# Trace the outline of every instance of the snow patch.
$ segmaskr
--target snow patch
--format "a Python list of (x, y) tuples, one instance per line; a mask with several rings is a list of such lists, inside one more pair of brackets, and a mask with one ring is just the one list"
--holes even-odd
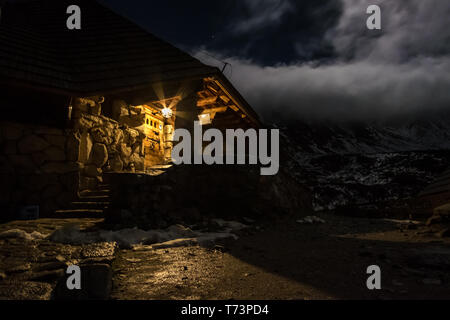
[(207, 245), (213, 243), (217, 240), (227, 238), (238, 239), (237, 235), (230, 233), (248, 227), (242, 223), (231, 221), (218, 220), (217, 223), (225, 229), (221, 232), (212, 233), (195, 231), (181, 225), (175, 225), (163, 230), (152, 230), (146, 231), (136, 228), (129, 228), (115, 231), (107, 230), (102, 230), (90, 232), (83, 231), (76, 225), (68, 225), (53, 232), (49, 237), (50, 241), (61, 243), (78, 245), (102, 242), (116, 242), (119, 246), (128, 248), (137, 245), (144, 245), (149, 246), (154, 249), (183, 246), (202, 245)]
[(326, 221), (316, 216), (308, 216), (302, 219), (297, 220), (296, 222), (300, 224), (315, 224), (317, 223), (322, 224)]
[(12, 229), (0, 233), (0, 239), (16, 238), (21, 239), (28, 241), (39, 240), (46, 238), (46, 236), (36, 231), (34, 231), (31, 233), (27, 233), (26, 231), (19, 229)]

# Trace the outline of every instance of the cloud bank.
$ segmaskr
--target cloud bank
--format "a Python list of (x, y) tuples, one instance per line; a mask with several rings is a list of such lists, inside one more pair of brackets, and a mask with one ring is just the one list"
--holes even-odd
[[(340, 0), (341, 13), (338, 22), (328, 29), (319, 43), (329, 42), (336, 54), (332, 59), (303, 61), (267, 66), (243, 56), (226, 57), (219, 52), (209, 52), (232, 64), (232, 76), (229, 68), (225, 73), (253, 106), (266, 118), (274, 114), (305, 119), (350, 120), (379, 120), (421, 113), (430, 113), (450, 107), (450, 29), (448, 23), (450, 12), (450, 2), (445, 0), (404, 0), (398, 1)], [(290, 1), (267, 1), (264, 6), (248, 5), (247, 9), (254, 12), (248, 20), (235, 22), (233, 32), (246, 34), (269, 23), (277, 25), (292, 7)], [(382, 12), (382, 31), (366, 30), (366, 8), (372, 4), (379, 4)], [(311, 43), (304, 47), (301, 41), (292, 37), (293, 44), (300, 56), (305, 56)], [(195, 55), (206, 63), (218, 65), (216, 61), (198, 51)]]

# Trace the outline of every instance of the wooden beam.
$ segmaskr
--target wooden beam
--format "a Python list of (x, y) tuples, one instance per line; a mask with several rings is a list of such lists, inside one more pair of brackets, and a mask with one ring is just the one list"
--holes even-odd
[(212, 96), (214, 97), (203, 98), (205, 99), (199, 99), (197, 102), (197, 106), (199, 107), (209, 105), (216, 103), (218, 97), (216, 96)]
[(219, 98), (226, 104), (228, 104), (231, 100), (230, 98), (225, 95), (220, 95)]
[(207, 90), (202, 90), (204, 91), (198, 91), (197, 94), (198, 97), (203, 99), (205, 98), (214, 96), (211, 92)]
[(239, 108), (237, 106), (233, 105), (229, 105), (229, 106), (233, 111), (238, 112), (239, 110)]
[(227, 106), (222, 106), (224, 107), (216, 107), (210, 108), (206, 108), (200, 113), (202, 114), (211, 113), (226, 112), (228, 108)]
[(213, 83), (208, 83), (206, 86), (207, 89), (211, 91), (214, 95), (218, 95), (220, 90), (220, 88), (214, 88), (212, 84)]

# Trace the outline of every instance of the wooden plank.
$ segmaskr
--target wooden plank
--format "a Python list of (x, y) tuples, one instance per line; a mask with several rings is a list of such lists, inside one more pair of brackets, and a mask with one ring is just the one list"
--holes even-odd
[(239, 110), (239, 108), (238, 107), (234, 105), (231, 105), (229, 106), (233, 111), (238, 112)]
[(203, 98), (205, 99), (199, 99), (197, 102), (197, 106), (199, 107), (209, 105), (216, 103), (218, 97), (216, 96), (212, 96), (214, 97)]
[(202, 114), (211, 113), (215, 113), (226, 112), (228, 108), (227, 106), (223, 106), (225, 107), (220, 107), (206, 108), (200, 113)]
[(225, 95), (222, 95), (218, 97), (226, 104), (228, 104), (231, 100), (230, 98)]

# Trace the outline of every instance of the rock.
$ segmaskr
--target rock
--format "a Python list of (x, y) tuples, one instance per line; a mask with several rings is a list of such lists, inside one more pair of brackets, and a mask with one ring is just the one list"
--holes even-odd
[(50, 300), (52, 292), (52, 286), (46, 283), (26, 281), (15, 282), (11, 281), (7, 281), (0, 283), (0, 300)]
[(108, 136), (108, 135), (105, 128), (101, 127), (96, 127), (92, 129), (91, 129), (90, 133), (93, 141), (97, 143), (100, 143), (109, 145), (112, 141)]
[(4, 272), (0, 272), (0, 281), (1, 281), (5, 280), (7, 276), (6, 275)]
[(144, 157), (142, 157), (138, 154), (137, 153), (133, 153), (130, 158), (130, 162), (134, 164), (135, 170), (140, 171), (144, 171)]
[(440, 216), (436, 216), (434, 215), (432, 216), (427, 220), (426, 225), (429, 226), (434, 225), (432, 224), (437, 224), (441, 222), (441, 218)]
[(132, 151), (131, 147), (129, 147), (124, 143), (122, 143), (119, 147), (119, 151), (122, 157), (122, 159), (128, 159), (131, 155)]
[(29, 263), (25, 263), (17, 265), (8, 268), (6, 271), (6, 272), (10, 274), (15, 273), (21, 273), (29, 271), (31, 268), (31, 264)]
[(59, 184), (53, 184), (46, 186), (42, 192), (41, 195), (43, 199), (53, 198), (61, 194), (62, 190), (61, 185)]
[(0, 233), (0, 239), (8, 239), (15, 238), (30, 241), (35, 240), (39, 240), (45, 238), (45, 236), (37, 231), (33, 231), (32, 233), (28, 233), (20, 229), (13, 229), (5, 231), (4, 231)]
[(118, 121), (122, 124), (125, 124), (131, 127), (137, 127), (142, 126), (145, 122), (145, 114), (135, 114), (137, 115), (133, 115), (129, 116), (128, 115), (122, 116), (121, 115)]
[(443, 205), (438, 207), (433, 210), (433, 214), (437, 216), (449, 216), (450, 214), (450, 203)]
[(106, 257), (113, 256), (116, 249), (116, 244), (115, 242), (109, 243), (111, 242), (106, 242), (102, 243), (98, 243), (86, 245), (84, 245), (80, 255), (84, 258), (91, 258)]
[(83, 171), (83, 174), (88, 177), (94, 178), (102, 175), (102, 169), (98, 168), (96, 165), (92, 164), (86, 166)]
[(51, 144), (51, 145), (61, 149), (65, 149), (66, 141), (67, 139), (65, 135), (64, 135), (61, 130), (61, 134), (57, 135), (49, 134), (45, 134), (44, 136), (45, 140)]
[(105, 163), (106, 163), (108, 159), (108, 155), (106, 145), (105, 145), (101, 143), (95, 143), (92, 148), (92, 152), (91, 153), (89, 162), (96, 165), (99, 168), (103, 167)]
[(22, 135), (23, 134), (23, 130), (22, 126), (16, 124), (8, 123), (6, 124), (2, 124), (3, 134), (6, 140), (15, 140), (19, 139)]
[(438, 233), (438, 236), (442, 238), (446, 238), (450, 237), (450, 228), (447, 228), (443, 230)]
[(3, 149), (3, 153), (7, 155), (16, 154), (17, 154), (17, 148), (16, 141), (12, 140), (7, 140), (4, 142)]
[(36, 166), (33, 160), (30, 155), (10, 155), (9, 157), (11, 165), (16, 168), (23, 173), (31, 173), (35, 171), (36, 170)]
[(426, 285), (441, 285), (442, 283), (440, 279), (423, 279), (422, 282)]
[(64, 135), (64, 131), (61, 129), (50, 127), (40, 126), (38, 127), (33, 129), (33, 132), (38, 135), (43, 135), (62, 136)]
[(117, 172), (121, 172), (123, 169), (124, 164), (123, 163), (121, 159), (117, 154), (110, 162), (110, 166), (112, 171)]
[(92, 178), (83, 176), (80, 176), (80, 187), (79, 185), (80, 190), (93, 190), (97, 188), (98, 186), (98, 181), (96, 178)]
[(65, 273), (65, 269), (58, 269), (54, 270), (46, 271), (35, 273), (28, 279), (34, 281), (47, 282), (51, 282), (56, 281), (64, 277)]
[(91, 152), (93, 144), (90, 134), (87, 132), (81, 133), (79, 150), (78, 161), (82, 163), (87, 163), (89, 159)]
[(79, 156), (80, 152), (81, 138), (80, 134), (76, 133), (71, 133), (73, 134), (70, 134), (67, 140), (67, 157), (69, 161), (78, 161)]
[(326, 221), (318, 217), (314, 216), (308, 216), (302, 219), (297, 220), (296, 222), (300, 224), (312, 224), (317, 223), (322, 224), (326, 223), (324, 222)]
[(54, 293), (54, 298), (57, 300), (104, 300), (109, 299), (112, 287), (112, 272), (111, 267), (107, 264), (90, 264), (86, 265), (81, 265), (81, 290), (68, 290), (66, 283), (68, 277), (67, 275), (57, 283)]
[(77, 163), (73, 162), (64, 161), (60, 162), (50, 162), (46, 163), (41, 167), (41, 171), (45, 173), (53, 173), (62, 174), (79, 171), (78, 170), (79, 167), (78, 167)]
[(55, 261), (51, 262), (45, 263), (39, 265), (33, 269), (33, 271), (38, 272), (55, 270), (62, 269), (66, 269), (67, 267), (67, 263), (63, 261)]
[(50, 147), (44, 150), (43, 152), (47, 160), (52, 161), (65, 161), (66, 159), (66, 155), (64, 150), (58, 147), (52, 146), (50, 146)]
[(18, 148), (21, 153), (24, 154), (34, 153), (35, 152), (42, 151), (51, 145), (44, 139), (38, 136), (34, 135), (28, 135), (20, 140), (18, 143)]
[(120, 116), (128, 115), (129, 113), (129, 111), (126, 102), (123, 100), (114, 100), (112, 104), (112, 113), (113, 119), (118, 120), (122, 117)]

